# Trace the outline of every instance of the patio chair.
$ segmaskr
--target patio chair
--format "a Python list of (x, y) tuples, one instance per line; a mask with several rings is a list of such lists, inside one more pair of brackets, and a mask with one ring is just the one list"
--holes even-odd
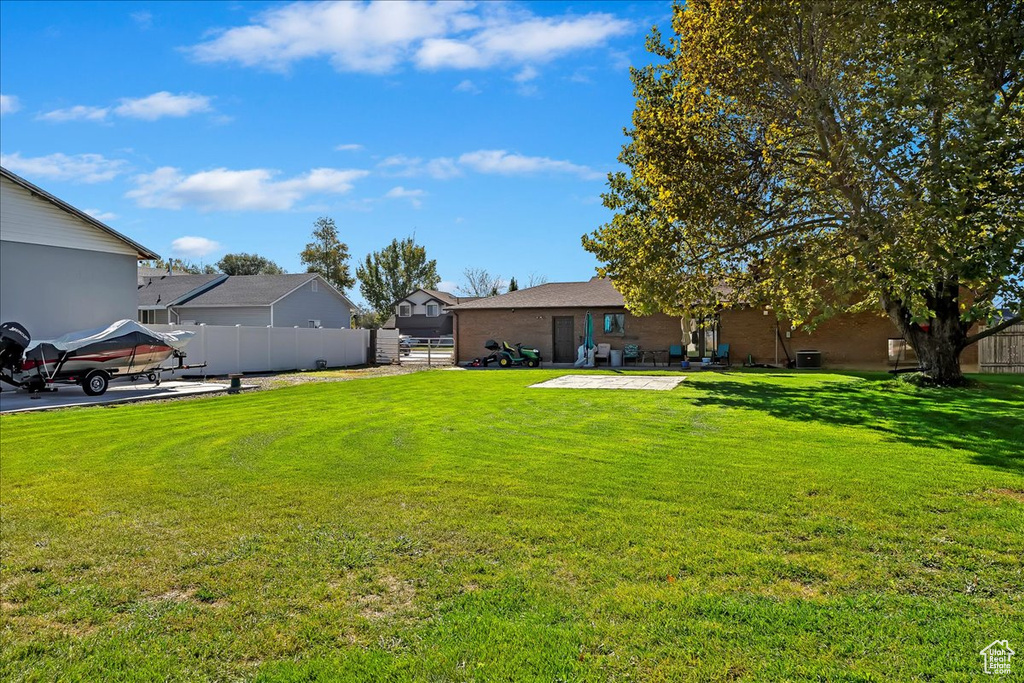
[(669, 348), (669, 357), (668, 361), (670, 365), (674, 358), (677, 358), (681, 359), (685, 358), (682, 345), (671, 345)]
[(610, 363), (610, 355), (611, 345), (607, 343), (598, 343), (596, 349), (594, 360), (595, 367), (596, 366), (600, 365), (600, 361), (603, 359), (607, 365)]
[(730, 365), (730, 360), (729, 356), (730, 352), (730, 344), (719, 344), (714, 354), (714, 360), (718, 363), (726, 365)]
[(633, 360), (635, 365), (637, 365), (641, 354), (640, 346), (636, 344), (625, 344), (623, 352), (623, 365), (625, 366), (628, 362), (628, 360)]

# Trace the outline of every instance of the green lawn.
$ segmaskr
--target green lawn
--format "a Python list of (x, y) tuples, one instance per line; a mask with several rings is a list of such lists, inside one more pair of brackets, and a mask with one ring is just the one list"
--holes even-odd
[[(875, 376), (763, 373), (694, 373), (672, 392), (535, 390), (527, 385), (564, 372), (516, 371), (434, 371), (180, 402), (0, 417), (3, 609), (0, 674), (3, 680), (312, 680), (949, 681), (982, 679), (980, 650), (998, 637), (1024, 653), (1024, 378), (984, 376), (984, 387), (965, 390), (915, 389)], [(1017, 655), (1014, 679), (1024, 674), (1024, 655)]]

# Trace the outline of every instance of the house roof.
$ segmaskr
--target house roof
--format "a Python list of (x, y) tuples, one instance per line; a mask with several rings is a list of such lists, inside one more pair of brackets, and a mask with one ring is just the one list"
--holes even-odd
[(624, 307), (625, 301), (610, 280), (595, 277), (588, 281), (576, 282), (548, 283), (496, 296), (475, 299), (452, 307), (457, 313), (464, 310), (487, 309), (538, 308), (569, 308)]
[(231, 276), (215, 286), (184, 302), (188, 306), (269, 306), (315, 278), (324, 287), (328, 288), (339, 296), (351, 307), (353, 306), (350, 300), (321, 277), (314, 273)]
[(173, 305), (207, 288), (228, 277), (222, 274), (204, 274), (164, 275), (155, 277), (143, 277), (143, 282), (138, 289), (138, 306), (165, 306)]
[(140, 260), (158, 259), (159, 255), (111, 228), (93, 217), (63, 201), (35, 185), (4, 168), (0, 166), (0, 175), (42, 199), (73, 215), (93, 227), (102, 231), (135, 249)]
[(459, 303), (458, 298), (450, 293), (437, 290), (423, 289), (424, 292), (441, 302), (448, 305), (454, 305)]
[(420, 288), (409, 293), (395, 304), (408, 300), (415, 292), (421, 291), (438, 301), (447, 306), (452, 306), (474, 300), (481, 297), (473, 297), (457, 296), (448, 292), (437, 290)]

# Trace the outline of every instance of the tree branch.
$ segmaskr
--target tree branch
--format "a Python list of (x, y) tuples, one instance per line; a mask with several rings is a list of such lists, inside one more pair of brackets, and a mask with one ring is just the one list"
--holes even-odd
[(1024, 316), (1018, 315), (1004, 321), (996, 326), (985, 329), (974, 335), (967, 337), (965, 341), (965, 347), (970, 345), (990, 336), (992, 336), (1003, 330), (1024, 320)]

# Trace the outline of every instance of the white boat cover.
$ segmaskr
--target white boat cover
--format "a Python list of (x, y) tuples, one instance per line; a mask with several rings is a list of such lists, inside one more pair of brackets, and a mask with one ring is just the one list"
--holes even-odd
[(180, 330), (163, 333), (154, 331), (131, 319), (123, 319), (104, 327), (81, 331), (70, 332), (52, 340), (33, 340), (26, 351), (44, 343), (52, 345), (61, 351), (72, 351), (99, 342), (120, 337), (134, 332), (138, 332), (158, 339), (177, 350), (181, 350), (195, 336), (195, 332)]

